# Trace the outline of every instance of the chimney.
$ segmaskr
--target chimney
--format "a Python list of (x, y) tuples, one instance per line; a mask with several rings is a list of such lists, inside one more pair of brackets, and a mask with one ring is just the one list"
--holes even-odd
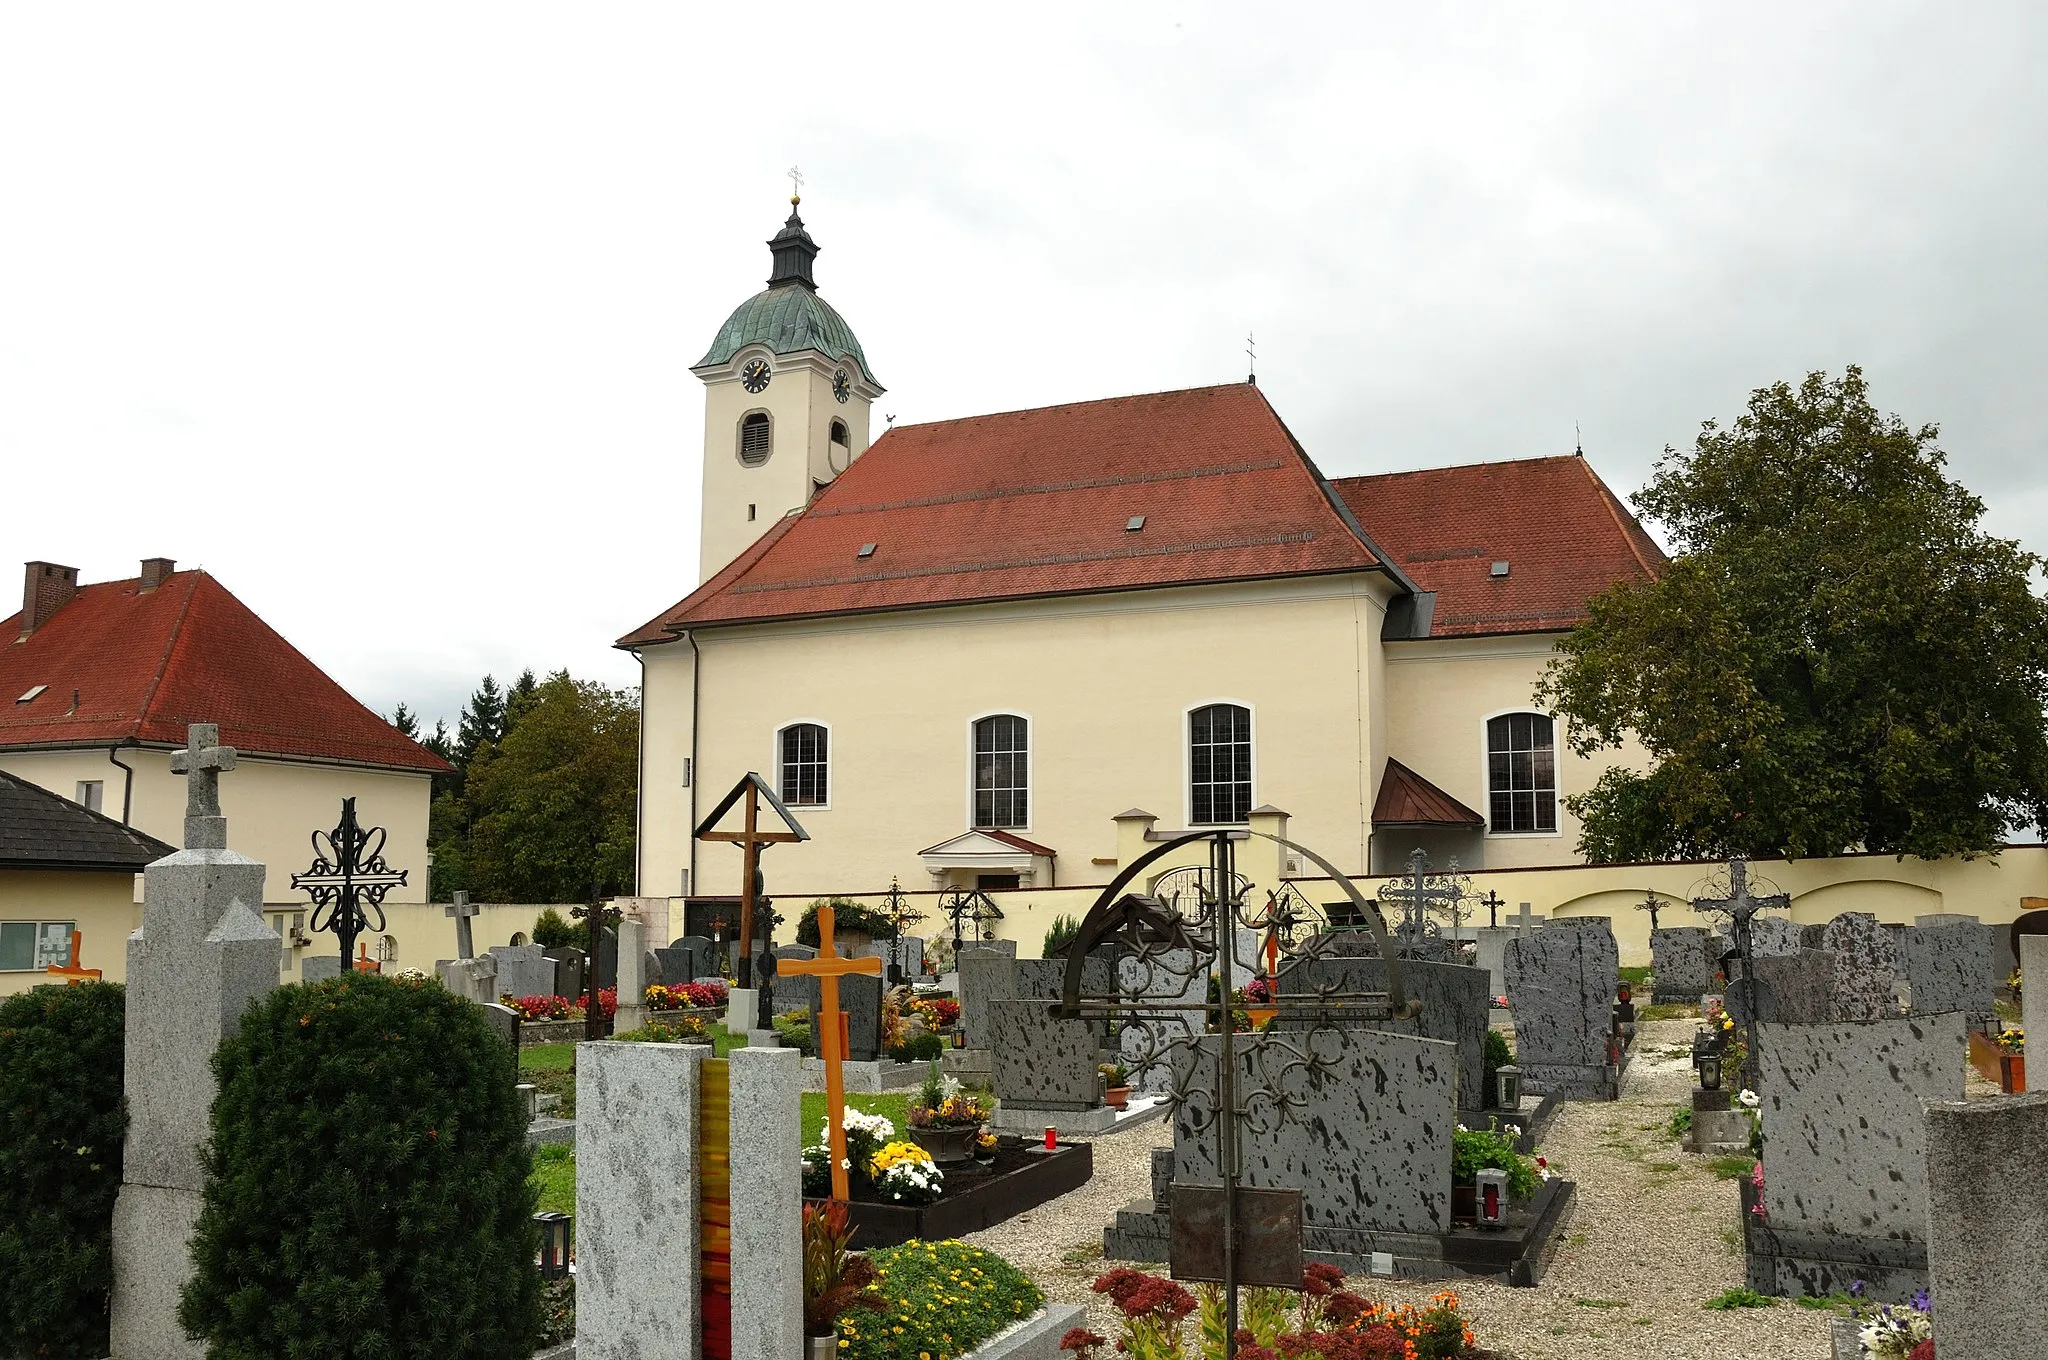
[(176, 564), (174, 560), (160, 557), (142, 560), (140, 570), (140, 593), (148, 593), (158, 588), (167, 577), (175, 572)]
[(77, 590), (78, 569), (40, 561), (26, 562), (20, 639), (25, 639), (71, 599)]

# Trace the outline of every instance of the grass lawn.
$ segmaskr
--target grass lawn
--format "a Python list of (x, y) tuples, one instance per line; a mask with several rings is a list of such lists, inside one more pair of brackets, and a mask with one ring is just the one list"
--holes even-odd
[[(873, 1094), (848, 1093), (845, 1098), (847, 1107), (865, 1113), (882, 1115), (892, 1120), (900, 1134), (907, 1126), (907, 1108), (910, 1092)], [(818, 1141), (826, 1118), (825, 1095), (821, 1092), (804, 1092), (801, 1097), (802, 1103), (800, 1119), (801, 1140), (807, 1146)]]
[(560, 1042), (521, 1046), (519, 1057), (519, 1069), (523, 1073), (573, 1071), (574, 1065), (575, 1042)]
[(570, 1144), (546, 1144), (534, 1150), (530, 1181), (539, 1191), (538, 1211), (555, 1211), (573, 1215), (575, 1207), (575, 1166), (573, 1148)]

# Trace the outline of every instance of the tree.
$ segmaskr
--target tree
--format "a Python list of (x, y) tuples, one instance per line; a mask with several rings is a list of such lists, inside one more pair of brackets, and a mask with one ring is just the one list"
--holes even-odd
[(507, 691), (504, 706), (504, 727), (508, 730), (532, 704), (537, 690), (537, 682), (532, 668), (526, 668)]
[(466, 771), (474, 761), (479, 750), (498, 741), (505, 731), (505, 699), (493, 676), (486, 674), (460, 716), (455, 763)]
[(402, 700), (387, 721), (408, 739), (418, 740), (420, 731), (418, 717)]
[(513, 902), (579, 901), (630, 890), (633, 881), (639, 715), (637, 693), (573, 679), (560, 670), (539, 683), (525, 712), (495, 745), (482, 748), (469, 770), (464, 796), (470, 815), (465, 860), (468, 887), (491, 900)]
[(1580, 851), (1598, 861), (1714, 856), (1821, 856), (1861, 850), (1931, 858), (1991, 852), (2014, 827), (2048, 820), (2048, 609), (2029, 587), (2041, 558), (1980, 530), (1983, 502), (1947, 477), (1934, 425), (1914, 430), (1873, 408), (1860, 369), (1836, 378), (1813, 372), (1796, 390), (1784, 383), (1757, 390), (1730, 429), (1708, 420), (1689, 451), (1666, 450), (1635, 506), (1666, 527), (1679, 554), (1657, 581), (1622, 583), (1594, 600), (1545, 672), (1536, 695), (1568, 720), (1571, 746), (1583, 755), (1635, 736), (1654, 761), (1647, 772), (1611, 768), (1591, 791), (1566, 800), (1584, 825)]

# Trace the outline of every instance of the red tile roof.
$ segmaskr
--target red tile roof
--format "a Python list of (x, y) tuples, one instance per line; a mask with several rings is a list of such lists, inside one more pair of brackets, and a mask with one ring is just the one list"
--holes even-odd
[[(1422, 588), (1437, 593), (1431, 637), (1566, 630), (1585, 616), (1586, 601), (1618, 581), (1654, 579), (1667, 561), (1654, 541), (1581, 456), (1561, 456), (1337, 479), (1333, 483), (1375, 542)], [(1490, 575), (1496, 561), (1509, 564), (1505, 578)]]
[[(438, 772), (451, 767), (354, 699), (208, 574), (190, 570), (170, 574), (155, 591), (142, 592), (139, 578), (84, 586), (26, 639), (18, 641), (20, 614), (0, 624), (0, 749), (138, 742), (149, 745), (183, 745), (189, 722), (217, 722), (223, 743), (251, 753)], [(31, 701), (16, 700), (38, 685), (47, 687)]]
[(1383, 776), (1372, 814), (1373, 826), (1448, 826), (1482, 828), (1486, 825), (1482, 816), (1396, 760), (1389, 758), (1385, 764)]
[[(1233, 384), (901, 427), (886, 433), (802, 513), (786, 519), (692, 595), (619, 641), (626, 647), (669, 641), (675, 630), (704, 625), (1074, 593), (1376, 569), (1382, 566), (1344, 518), (1321, 476), (1255, 385)], [(1142, 529), (1125, 528), (1133, 516), (1144, 516)]]

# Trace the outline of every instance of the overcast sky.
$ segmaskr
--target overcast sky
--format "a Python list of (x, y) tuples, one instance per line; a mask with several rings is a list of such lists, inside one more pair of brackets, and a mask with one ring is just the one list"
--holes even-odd
[(1954, 474), (1990, 500), (1992, 529), (2048, 549), (2045, 211), (2048, 207), (2048, 7), (2037, 3), (1186, 6), (429, 5), (7, 5), (0, 20), (0, 563), (49, 558), (112, 580), (153, 554), (204, 567), (367, 703), (453, 718), (479, 675), (531, 666), (632, 684), (638, 668), (609, 644), (694, 586), (703, 396), (689, 369), (729, 311), (761, 286), (796, 163), (824, 294), (854, 326), (900, 423), (1242, 379), (1252, 330), (1263, 389), (1330, 476), (1570, 451), (1576, 422), (1595, 467), (1626, 495), (1658, 454), (1769, 381), (1861, 362), (1880, 406), (1942, 426)]

